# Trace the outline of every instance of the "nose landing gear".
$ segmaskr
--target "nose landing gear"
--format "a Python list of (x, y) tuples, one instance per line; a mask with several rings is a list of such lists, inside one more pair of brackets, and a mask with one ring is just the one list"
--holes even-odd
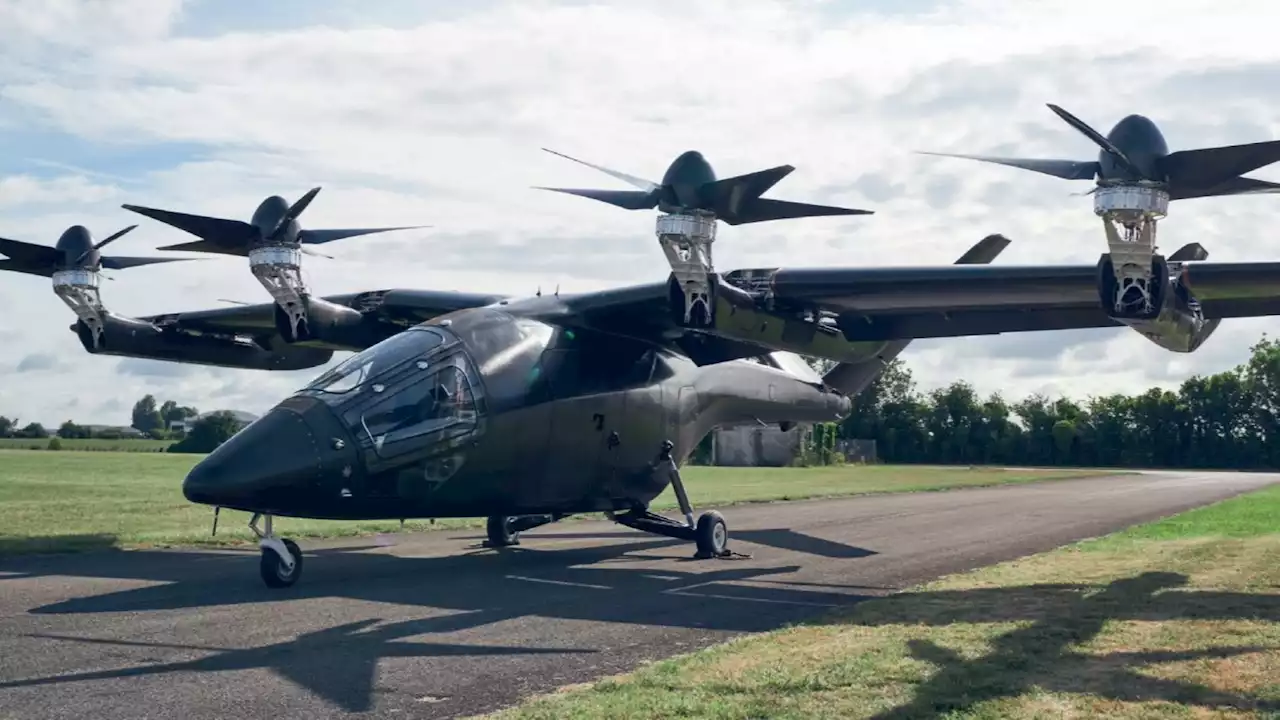
[(293, 586), (301, 576), (303, 561), (301, 550), (295, 542), (289, 539), (277, 537), (273, 531), (272, 515), (265, 515), (265, 528), (260, 530), (257, 525), (259, 519), (264, 516), (256, 512), (250, 520), (249, 527), (259, 539), (262, 552), (260, 563), (260, 574), (265, 584), (271, 588), (283, 588)]

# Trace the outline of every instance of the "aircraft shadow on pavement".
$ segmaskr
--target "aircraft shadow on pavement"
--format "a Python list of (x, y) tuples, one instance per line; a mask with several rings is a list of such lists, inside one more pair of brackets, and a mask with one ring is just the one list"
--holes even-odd
[[(106, 553), (0, 561), (0, 588), (7, 578), (49, 575), (158, 581), (164, 584), (71, 599), (27, 610), (32, 614), (48, 615), (159, 611), (237, 606), (317, 598), (343, 598), (446, 610), (454, 613), (371, 628), (378, 620), (365, 619), (305, 633), (287, 642), (252, 648), (206, 647), (48, 634), (30, 636), (55, 641), (207, 651), (210, 655), (191, 661), (0, 682), (0, 692), (13, 688), (180, 672), (266, 668), (348, 712), (371, 709), (374, 679), (379, 658), (554, 653), (579, 660), (556, 661), (589, 668), (595, 647), (527, 647), (423, 643), (418, 635), (464, 631), (514, 619), (533, 617), (624, 623), (738, 633), (763, 631), (806, 618), (822, 608), (854, 602), (891, 589), (813, 583), (791, 584), (777, 577), (800, 569), (799, 565), (768, 566), (729, 559), (682, 564), (693, 552), (687, 542), (657, 538), (571, 548), (539, 547), (539, 542), (574, 538), (572, 533), (526, 536), (524, 545), (495, 551), (474, 546), (441, 558), (358, 552), (379, 545), (305, 551), (308, 575), (294, 588), (273, 591), (259, 584), (256, 549), (239, 552), (185, 550)], [(798, 551), (807, 548), (827, 557), (860, 558), (876, 553), (782, 530), (748, 532), (752, 542), (775, 542)], [(635, 533), (618, 533), (613, 537), (636, 538)], [(610, 537), (604, 533), (581, 537)]]
[(1027, 622), (1031, 624), (993, 638), (991, 652), (972, 660), (929, 640), (910, 640), (907, 647), (914, 658), (937, 667), (934, 674), (916, 687), (913, 701), (875, 716), (877, 720), (940, 718), (970, 710), (979, 702), (1015, 697), (1032, 690), (1085, 694), (1123, 702), (1166, 701), (1214, 709), (1228, 708), (1258, 712), (1280, 712), (1280, 700), (1219, 691), (1203, 685), (1156, 678), (1136, 672), (1135, 668), (1192, 660), (1222, 658), (1280, 650), (1269, 646), (1233, 646), (1184, 651), (1121, 652), (1094, 655), (1073, 648), (1096, 639), (1108, 621), (1237, 620), (1280, 622), (1280, 596), (1272, 595), (1175, 589), (1187, 584), (1187, 576), (1162, 572), (1152, 572), (1102, 585), (1035, 585), (1021, 587), (897, 594), (891, 602), (861, 607), (844, 623), (871, 626), (890, 625)]

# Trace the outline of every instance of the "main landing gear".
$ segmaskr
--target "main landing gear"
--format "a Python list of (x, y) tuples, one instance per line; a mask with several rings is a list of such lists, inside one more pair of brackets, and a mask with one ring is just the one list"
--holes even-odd
[(262, 514), (256, 512), (250, 520), (249, 527), (259, 537), (262, 553), (260, 564), (260, 574), (267, 586), (273, 588), (284, 588), (294, 585), (300, 577), (302, 571), (303, 557), (300, 549), (294, 541), (277, 537), (273, 531), (272, 515), (265, 515), (265, 529), (259, 529), (257, 523)]
[(487, 520), (487, 538), (482, 545), (487, 548), (507, 547), (519, 545), (519, 533), (528, 530), (558, 521), (568, 516), (565, 514), (551, 514), (547, 515), (499, 516), (490, 516)]
[(664, 441), (658, 460), (657, 472), (666, 472), (673, 488), (686, 522), (682, 524), (663, 516), (651, 512), (645, 507), (636, 507), (622, 514), (609, 514), (610, 518), (621, 525), (648, 533), (695, 542), (697, 549), (695, 559), (727, 557), (733, 554), (728, 548), (728, 534), (727, 525), (722, 515), (716, 511), (705, 512), (694, 522), (692, 509), (676, 464), (671, 455), (673, 444), (669, 441)]

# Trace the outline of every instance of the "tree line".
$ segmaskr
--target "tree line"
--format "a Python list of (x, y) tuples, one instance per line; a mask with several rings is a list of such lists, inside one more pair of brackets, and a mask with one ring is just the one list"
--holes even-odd
[[(168, 447), (168, 452), (184, 452), (203, 453), (211, 451), (240, 429), (241, 423), (229, 412), (219, 412), (200, 417), (196, 408), (180, 405), (171, 399), (159, 404), (153, 395), (148, 394), (134, 404), (129, 427), (146, 439), (177, 441)], [(50, 439), (49, 449), (62, 449), (62, 445), (56, 441), (62, 439), (103, 439), (120, 440), (130, 438), (123, 427), (94, 428), (68, 420), (52, 432), (36, 421), (22, 425), (19, 419), (0, 416), (0, 438), (39, 439)]]
[[(170, 399), (159, 405), (154, 395), (148, 394), (133, 405), (129, 427), (152, 439), (169, 439), (185, 435), (185, 427), (176, 424), (198, 416), (198, 411), (193, 407), (183, 406)], [(54, 437), (66, 439), (85, 439), (89, 438), (120, 439), (127, 437), (122, 427), (95, 428), (68, 420), (52, 431), (39, 422), (30, 422), (24, 425), (18, 418), (0, 416), (0, 437), (39, 439)]]
[(1280, 467), (1280, 444), (1268, 442), (1280, 435), (1280, 341), (1264, 338), (1250, 349), (1250, 359), (1232, 369), (1208, 376), (1192, 376), (1175, 391), (1154, 387), (1134, 395), (1112, 394), (1077, 400), (1036, 395), (1012, 401), (997, 392), (983, 398), (964, 380), (926, 393), (917, 390), (911, 371), (896, 359), (875, 382), (854, 398), (851, 415), (837, 426), (838, 438), (876, 440), (878, 460), (889, 463), (987, 464), (1129, 467), (1262, 469)]

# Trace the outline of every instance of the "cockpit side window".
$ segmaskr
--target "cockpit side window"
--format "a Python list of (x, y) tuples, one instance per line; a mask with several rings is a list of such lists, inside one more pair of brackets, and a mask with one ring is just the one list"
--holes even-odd
[(362, 424), (376, 454), (384, 459), (405, 454), (432, 451), (439, 442), (467, 434), (474, 430), (478, 421), (475, 389), (461, 355), (457, 354), (424, 368), (422, 377), (412, 380), (410, 385), (395, 389), (385, 400), (369, 408), (363, 415)]
[(326, 394), (343, 394), (361, 386), (370, 379), (381, 375), (408, 361), (426, 354), (443, 344), (446, 338), (438, 331), (418, 326), (397, 334), (350, 357), (312, 382), (306, 389)]

